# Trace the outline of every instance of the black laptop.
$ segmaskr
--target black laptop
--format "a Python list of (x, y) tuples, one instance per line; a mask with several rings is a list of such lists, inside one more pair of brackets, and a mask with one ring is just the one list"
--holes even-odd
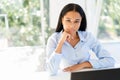
[(120, 68), (111, 68), (107, 69), (99, 69), (89, 70), (85, 70), (77, 72), (72, 72), (71, 75), (71, 80), (120, 80)]

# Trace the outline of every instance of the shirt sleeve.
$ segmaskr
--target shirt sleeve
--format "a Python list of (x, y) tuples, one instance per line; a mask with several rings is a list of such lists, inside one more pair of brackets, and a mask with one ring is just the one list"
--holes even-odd
[(110, 53), (102, 47), (99, 41), (92, 36), (92, 33), (91, 36), (91, 43), (92, 41), (91, 45), (90, 45), (92, 50), (96, 55), (98, 59), (97, 60), (95, 59), (90, 59), (89, 61), (93, 67), (94, 68), (101, 68), (114, 67), (115, 63), (115, 61), (113, 57), (111, 57)]
[(61, 59), (62, 54), (59, 54), (55, 52), (55, 50), (57, 43), (56, 38), (55, 40), (56, 36), (54, 35), (55, 36), (52, 35), (48, 40), (46, 50), (47, 57), (46, 64), (46, 69), (49, 73), (51, 75), (56, 75), (58, 71), (59, 67), (59, 66)]

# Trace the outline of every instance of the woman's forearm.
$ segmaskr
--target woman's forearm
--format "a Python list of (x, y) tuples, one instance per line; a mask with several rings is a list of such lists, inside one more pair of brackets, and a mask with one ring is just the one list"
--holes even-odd
[(91, 66), (90, 62), (84, 62), (82, 63), (73, 65), (73, 66), (68, 67), (63, 70), (64, 71), (66, 72), (71, 71), (69, 72), (80, 70), (86, 68), (92, 68), (92, 64)]
[(90, 62), (82, 62), (84, 63), (80, 63), (79, 65), (82, 69), (87, 68), (92, 68), (92, 66)]
[(55, 48), (55, 52), (60, 54), (62, 50), (63, 42), (59, 42), (57, 45), (56, 50)]

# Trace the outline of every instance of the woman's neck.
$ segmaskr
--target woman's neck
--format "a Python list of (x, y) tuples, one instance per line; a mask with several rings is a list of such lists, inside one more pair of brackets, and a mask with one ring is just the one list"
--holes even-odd
[(74, 38), (72, 39), (75, 39), (79, 38), (79, 37), (77, 32), (70, 35)]

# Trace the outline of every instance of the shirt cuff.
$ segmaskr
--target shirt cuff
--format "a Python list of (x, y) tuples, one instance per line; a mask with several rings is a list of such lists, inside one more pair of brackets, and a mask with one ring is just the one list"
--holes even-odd
[(98, 61), (93, 59), (90, 59), (89, 62), (91, 63), (92, 67), (97, 69), (100, 68)]
[(61, 59), (62, 55), (62, 54), (54, 52), (53, 51), (52, 58), (53, 56), (56, 60), (59, 59), (57, 60)]

